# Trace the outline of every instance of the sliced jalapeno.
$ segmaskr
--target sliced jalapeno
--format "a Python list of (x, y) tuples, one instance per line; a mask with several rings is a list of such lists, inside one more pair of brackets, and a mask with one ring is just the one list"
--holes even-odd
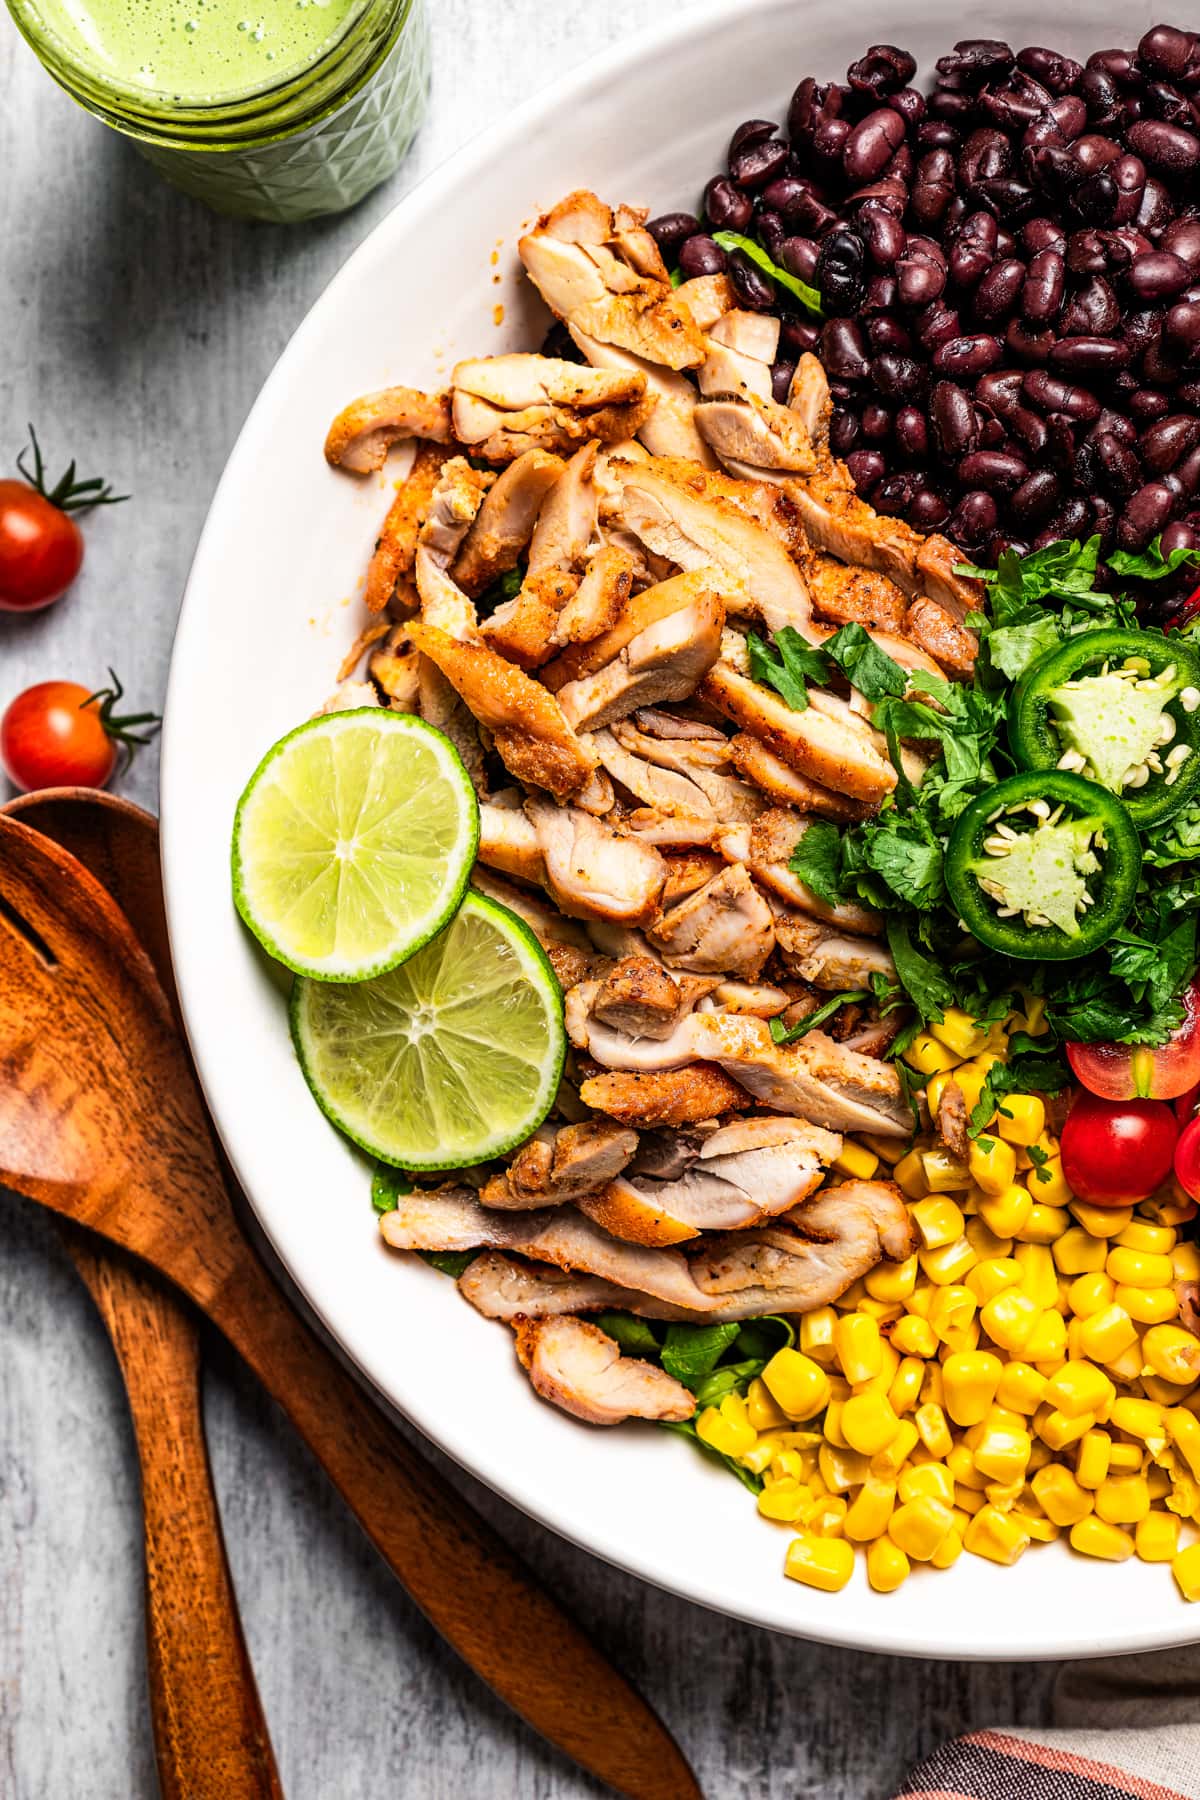
[(1133, 901), (1141, 866), (1141, 844), (1126, 807), (1106, 789), (1075, 774), (1053, 769), (1022, 773), (999, 783), (964, 809), (948, 842), (944, 879), (963, 925), (984, 945), (1021, 960), (1063, 960), (1083, 956), (1106, 941), (1123, 922)]
[(1162, 820), (1185, 804), (1200, 786), (1200, 653), (1187, 641), (1134, 630), (1108, 629), (1079, 634), (1035, 662), (1017, 684), (1010, 707), (1010, 735), (1015, 755), (1026, 769), (1062, 769), (1094, 782), (1123, 798), (1136, 825), (1144, 827)]

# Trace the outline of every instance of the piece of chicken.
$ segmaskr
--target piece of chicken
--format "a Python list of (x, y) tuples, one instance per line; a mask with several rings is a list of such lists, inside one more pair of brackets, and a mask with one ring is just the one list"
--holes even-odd
[[(547, 904), (539, 896), (500, 878), (488, 867), (477, 862), (471, 877), (472, 886), (517, 914), (532, 929), (542, 946), (548, 953), (556, 946), (573, 949), (582, 958), (592, 962), (596, 961), (594, 949), (582, 924), (566, 917), (555, 907)], [(513, 815), (528, 824), (519, 810)], [(489, 806), (489, 811), (493, 813), (499, 809)]]
[(614, 627), (626, 609), (632, 596), (635, 570), (632, 557), (617, 545), (603, 546), (590, 560), (574, 595), (563, 605), (554, 624), (548, 649), (551, 653), (572, 643), (587, 643), (603, 635)]
[(772, 399), (772, 366), (777, 356), (780, 330), (779, 320), (772, 315), (732, 309), (721, 316), (706, 333), (707, 356), (698, 373), (700, 391), (706, 397), (730, 395), (752, 396), (768, 401)]
[(479, 638), (507, 660), (528, 671), (538, 668), (553, 656), (562, 613), (578, 592), (579, 580), (573, 573), (547, 569), (528, 574), (516, 595), (498, 605), (479, 627)]
[(569, 992), (564, 1013), (571, 1042), (605, 1068), (630, 1072), (682, 1068), (696, 1061), (716, 1062), (770, 1110), (801, 1116), (832, 1131), (868, 1131), (879, 1135), (906, 1136), (913, 1130), (911, 1112), (893, 1066), (845, 1049), (818, 1029), (791, 1045), (776, 1045), (765, 1021), (750, 1015), (698, 1010), (683, 1019), (665, 1040), (631, 1039), (594, 1019), (591, 1012), (598, 983), (582, 982)]
[(494, 462), (509, 462), (532, 448), (569, 454), (584, 440), (612, 441), (633, 436), (656, 405), (640, 373), (591, 369), (580, 364), (528, 353), (464, 360), (452, 372), (452, 412), (455, 436), (476, 454)]
[(716, 822), (717, 816), (705, 792), (687, 776), (668, 770), (635, 755), (624, 747), (610, 730), (602, 730), (586, 734), (586, 741), (599, 757), (602, 765), (611, 778), (648, 806), (668, 815)]
[(773, 400), (751, 393), (724, 394), (699, 402), (695, 413), (697, 429), (731, 475), (751, 480), (812, 474), (818, 465), (810, 437), (795, 412)]
[(762, 812), (751, 827), (748, 863), (754, 878), (787, 904), (849, 932), (878, 936), (883, 932), (884, 922), (878, 913), (851, 900), (834, 906), (817, 896), (787, 865), (808, 828), (807, 820), (781, 807)]
[(571, 916), (598, 917), (636, 926), (654, 917), (666, 872), (661, 855), (652, 847), (615, 833), (605, 822), (575, 808), (532, 797), (525, 803), (525, 812), (534, 829), (544, 863), (544, 882), (560, 907)]
[(417, 437), (445, 445), (453, 442), (450, 402), (447, 394), (432, 395), (407, 387), (394, 387), (359, 397), (339, 413), (328, 430), (324, 450), (327, 461), (359, 475), (380, 470), (393, 443), (401, 439)]
[(499, 475), (480, 506), (450, 570), (453, 580), (474, 599), (502, 574), (514, 568), (530, 542), (544, 501), (567, 467), (561, 458), (537, 448), (518, 457)]
[(649, 956), (634, 955), (621, 958), (601, 979), (592, 1004), (593, 1017), (617, 1030), (633, 1037), (663, 1038), (669, 1035), (676, 1025), (716, 985), (712, 979), (686, 974), (673, 975)]
[(831, 462), (829, 447), (829, 425), (832, 414), (832, 399), (824, 369), (818, 358), (810, 353), (803, 353), (798, 359), (789, 390), (788, 404), (799, 416), (823, 464)]
[(715, 1064), (695, 1063), (683, 1068), (640, 1072), (605, 1071), (584, 1081), (579, 1092), (584, 1103), (623, 1123), (639, 1129), (660, 1126), (676, 1128), (749, 1108), (753, 1104), (750, 1093)]
[(659, 1365), (622, 1355), (616, 1342), (597, 1326), (579, 1317), (562, 1316), (520, 1320), (516, 1330), (516, 1352), (538, 1395), (586, 1424), (615, 1425), (631, 1417), (679, 1422), (692, 1417), (697, 1407), (692, 1393)]
[(713, 852), (705, 850), (684, 850), (663, 856), (668, 871), (661, 902), (664, 911), (697, 890), (720, 871), (723, 860)]
[[(477, 722), (472, 712), (433, 660), (415, 650), (418, 662), (418, 713), (424, 721), (439, 730), (449, 739), (461, 758), (478, 796), (484, 800), (488, 791), (483, 747)], [(411, 636), (412, 626), (406, 628)]]
[(866, 936), (845, 933), (807, 913), (797, 911), (772, 898), (776, 947), (786, 970), (825, 992), (842, 992), (870, 988), (871, 976), (877, 974), (890, 982), (896, 979), (895, 965), (888, 951), (878, 942)]
[(420, 653), (408, 646), (406, 637), (401, 641), (396, 640), (394, 634), (371, 654), (368, 665), (371, 678), (388, 698), (389, 705), (392, 710), (414, 713), (419, 712), (421, 684)]
[(681, 282), (675, 292), (686, 305), (695, 323), (702, 332), (709, 333), (723, 315), (735, 307), (736, 301), (728, 274), (721, 274), (697, 277)]
[(712, 726), (695, 728), (703, 735), (676, 735), (657, 726), (644, 730), (639, 719), (669, 720), (669, 716), (640, 708), (637, 718), (615, 722), (611, 735), (623, 750), (686, 781), (690, 788), (699, 790), (711, 812), (725, 823), (752, 820), (764, 809), (757, 789), (732, 775), (729, 740)]
[(492, 733), (497, 752), (516, 779), (530, 781), (564, 799), (584, 788), (597, 766), (597, 759), (581, 745), (554, 697), (547, 689), (484, 645), (462, 642), (421, 621), (409, 627), (411, 641), (435, 663), (469, 706), (476, 719)]
[(383, 523), (367, 572), (364, 597), (369, 612), (377, 613), (392, 604), (404, 611), (414, 611), (419, 603), (413, 575), (419, 529), (423, 524), (446, 458), (443, 447), (424, 441), (418, 443), (410, 473), (399, 487)]
[(758, 975), (775, 946), (771, 911), (744, 868), (736, 865), (726, 868), (663, 915), (648, 931), (648, 939), (670, 966), (704, 974), (735, 974), (752, 978)]
[(563, 1204), (603, 1188), (628, 1165), (638, 1147), (637, 1133), (606, 1119), (590, 1119), (561, 1127), (543, 1126), (520, 1148), (504, 1172), (492, 1177), (482, 1190), (481, 1198), (488, 1206), (520, 1210)]
[(448, 574), (495, 478), (492, 474), (474, 469), (465, 457), (457, 456), (446, 462), (429, 498), (423, 523), (418, 531), (414, 565), (423, 621), (454, 638), (470, 641), (478, 637), (478, 624), (474, 603)]
[(640, 440), (652, 455), (685, 458), (707, 467), (716, 468), (716, 459), (699, 433), (695, 422), (696, 388), (686, 376), (614, 345), (603, 343), (576, 328), (571, 328), (571, 337), (593, 367), (634, 370), (644, 375), (647, 393), (655, 395), (656, 405), (639, 429)]
[(599, 494), (595, 479), (598, 449), (597, 441), (589, 441), (575, 452), (542, 504), (530, 545), (528, 564), (531, 575), (550, 569), (567, 571), (581, 568), (591, 549), (599, 543), (598, 520)]
[(738, 732), (729, 741), (730, 757), (734, 768), (772, 801), (839, 823), (855, 822), (869, 815), (869, 806), (811, 780), (770, 751), (760, 739), (748, 732)]
[(838, 626), (851, 622), (901, 635), (906, 631), (905, 619), (908, 603), (900, 588), (886, 576), (876, 571), (850, 567), (832, 557), (810, 551), (801, 559), (815, 613)]
[(318, 710), (314, 716), (320, 716), (367, 707), (379, 707), (381, 703), (374, 685), (369, 681), (348, 679), (340, 682)]
[[(544, 680), (557, 694), (565, 718), (578, 729), (597, 730), (640, 708), (689, 698), (719, 654), (724, 618), (724, 601), (712, 584), (712, 571), (700, 570), (659, 583), (631, 599), (614, 626), (601, 636), (567, 651), (547, 667)], [(574, 679), (559, 680), (566, 669), (582, 665), (586, 671)]]
[(946, 608), (931, 598), (921, 597), (912, 602), (905, 615), (904, 630), (911, 639), (937, 661), (954, 680), (970, 681), (978, 653), (978, 640), (974, 633), (959, 623)]
[(687, 306), (671, 288), (656, 248), (646, 233), (621, 235), (612, 212), (591, 193), (579, 191), (567, 196), (518, 241), (518, 253), (532, 281), (555, 315), (588, 336), (676, 370), (694, 367), (704, 359), (704, 342)]
[(888, 759), (876, 749), (870, 737), (813, 706), (802, 712), (795, 711), (779, 696), (721, 659), (711, 668), (700, 687), (700, 696), (809, 780), (875, 808), (896, 786), (897, 776)]

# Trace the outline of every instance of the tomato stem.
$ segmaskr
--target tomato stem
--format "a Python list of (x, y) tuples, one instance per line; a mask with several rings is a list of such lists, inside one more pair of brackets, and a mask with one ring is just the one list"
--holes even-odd
[(45, 466), (33, 425), (28, 426), (35, 466), (32, 471), (25, 464), (28, 446), (16, 457), (16, 466), (23, 479), (50, 504), (67, 514), (88, 510), (96, 506), (117, 504), (129, 499), (128, 495), (114, 494), (109, 484), (99, 477), (77, 480), (75, 459), (52, 488), (47, 485)]
[(145, 746), (162, 726), (161, 716), (151, 712), (118, 716), (114, 710), (124, 696), (123, 684), (110, 666), (109, 671), (111, 686), (97, 690), (80, 703), (80, 711), (99, 703), (97, 710), (100, 722), (107, 736), (120, 747), (121, 757), (120, 769), (123, 774), (131, 764), (138, 748)]

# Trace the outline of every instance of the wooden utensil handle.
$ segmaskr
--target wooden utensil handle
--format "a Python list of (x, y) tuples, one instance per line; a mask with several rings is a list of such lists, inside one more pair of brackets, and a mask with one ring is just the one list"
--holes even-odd
[[(576, 1759), (633, 1800), (699, 1800), (699, 1790), (684, 1758), (614, 1667), (591, 1645), (487, 1524), (442, 1481), (428, 1461), (412, 1453), (332, 1355), (292, 1310), (259, 1264), (247, 1258), (236, 1280), (220, 1293), (209, 1312), (307, 1441), (367, 1534), (432, 1623), (508, 1701)], [(598, 1769), (592, 1753), (600, 1742), (607, 1746), (604, 1768)], [(564, 1667), (573, 1670), (570, 1683), (560, 1678)]]
[(144, 1511), (147, 1658), (156, 1761), (163, 1800), (284, 1800), (237, 1610), (208, 1465), (199, 1400), (199, 1352), (195, 1328), (181, 1306), (125, 1260), (95, 1253), (82, 1234), (71, 1230), (67, 1245), (109, 1328), (125, 1379), (137, 1441)]

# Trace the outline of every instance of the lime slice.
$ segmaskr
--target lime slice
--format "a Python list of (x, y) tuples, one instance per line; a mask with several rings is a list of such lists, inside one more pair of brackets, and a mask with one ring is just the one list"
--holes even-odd
[(463, 764), (447, 737), (415, 717), (372, 707), (320, 716), (285, 736), (264, 757), (240, 799), (234, 824), (232, 870), (235, 902), (243, 919), (273, 957), (296, 972), (320, 980), (359, 981), (395, 966), (433, 938), (452, 916), (464, 892), (478, 845), (478, 803)]
[(521, 1143), (543, 1121), (557, 1093), (566, 1048), (561, 992), (548, 960), (529, 928), (509, 910), (470, 889), (455, 919), (437, 938), (402, 965), (367, 981), (343, 984), (297, 980), (291, 1004), (292, 1034), (304, 1073), (319, 1105), (341, 1130), (380, 1160), (412, 1170), (447, 1169), (480, 1163)]

